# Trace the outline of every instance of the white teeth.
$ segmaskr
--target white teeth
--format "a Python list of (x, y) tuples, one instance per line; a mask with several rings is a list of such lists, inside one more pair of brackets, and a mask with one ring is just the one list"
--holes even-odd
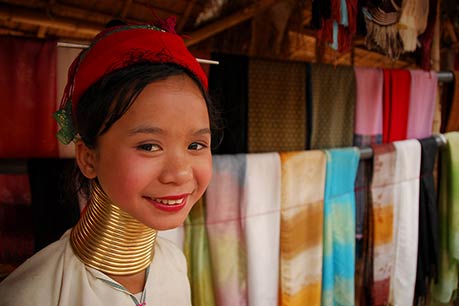
[(179, 204), (183, 202), (183, 197), (182, 199), (174, 200), (157, 199), (153, 199), (157, 202), (168, 205), (172, 205)]

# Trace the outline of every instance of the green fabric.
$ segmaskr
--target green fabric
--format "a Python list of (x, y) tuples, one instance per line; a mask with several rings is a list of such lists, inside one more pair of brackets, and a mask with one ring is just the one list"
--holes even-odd
[(456, 294), (456, 290), (458, 286), (458, 270), (457, 261), (459, 258), (459, 132), (453, 132), (445, 134), (448, 143), (442, 152), (441, 159), (441, 177), (439, 191), (440, 238), (440, 252), (438, 276), (438, 282), (432, 284), (432, 294), (431, 305), (438, 305), (448, 303)]
[(205, 223), (205, 207), (204, 196), (196, 203), (185, 221), (185, 233), (184, 252), (187, 259), (188, 267), (188, 275), (191, 287), (192, 305), (195, 306), (216, 306), (215, 302), (211, 266), (209, 252), (209, 247)]

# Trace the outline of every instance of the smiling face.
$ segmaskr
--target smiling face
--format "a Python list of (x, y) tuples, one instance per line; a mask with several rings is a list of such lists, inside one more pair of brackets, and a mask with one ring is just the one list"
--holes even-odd
[(207, 107), (201, 92), (193, 80), (183, 74), (152, 83), (146, 86), (126, 113), (110, 127), (107, 132), (98, 137), (95, 149), (89, 149), (81, 141), (77, 146), (77, 160), (81, 170), (89, 178), (97, 177), (102, 188), (112, 200), (123, 210), (147, 226), (159, 230), (171, 229), (181, 225), (194, 204), (203, 194), (210, 180), (212, 171), (211, 138)]

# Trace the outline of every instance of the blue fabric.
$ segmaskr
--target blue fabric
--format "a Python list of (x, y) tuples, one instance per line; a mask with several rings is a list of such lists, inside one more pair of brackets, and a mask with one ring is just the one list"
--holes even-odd
[(355, 247), (355, 228), (356, 224), (355, 213), (355, 192), (354, 194), (355, 182), (359, 161), (359, 149), (353, 148), (336, 149), (326, 150), (327, 160), (325, 194), (324, 202), (323, 255), (322, 306), (334, 305), (354, 305)]

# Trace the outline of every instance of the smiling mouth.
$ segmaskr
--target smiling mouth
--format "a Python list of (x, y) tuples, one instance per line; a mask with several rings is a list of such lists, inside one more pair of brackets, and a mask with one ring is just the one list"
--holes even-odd
[(162, 199), (154, 198), (153, 197), (153, 201), (155, 201), (162, 204), (169, 205), (175, 205), (182, 204), (184, 200), (184, 198), (179, 199), (175, 200)]

